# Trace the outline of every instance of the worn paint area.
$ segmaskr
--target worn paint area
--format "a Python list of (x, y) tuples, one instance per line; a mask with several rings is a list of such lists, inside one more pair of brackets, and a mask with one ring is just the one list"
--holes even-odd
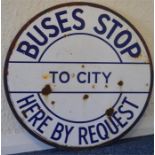
[(42, 78), (45, 80), (49, 80), (50, 78), (50, 74), (48, 73), (46, 73), (42, 75)]

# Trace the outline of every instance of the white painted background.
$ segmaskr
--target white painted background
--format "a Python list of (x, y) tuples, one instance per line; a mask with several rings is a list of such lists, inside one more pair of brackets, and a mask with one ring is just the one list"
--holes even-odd
[[(3, 72), (5, 58), (9, 47), (13, 39), (21, 27), (32, 17), (38, 13), (48, 8), (57, 4), (68, 2), (76, 2), (73, 0), (2, 0), (2, 70)], [(92, 2), (107, 6), (108, 7), (123, 15), (126, 18), (137, 28), (142, 35), (146, 42), (153, 58), (153, 0), (88, 0), (84, 0), (87, 2)], [(2, 154), (21, 152), (36, 150), (41, 150), (51, 148), (51, 147), (39, 141), (28, 133), (21, 126), (16, 120), (11, 111), (8, 105), (4, 91), (3, 80), (2, 81), (2, 111), (1, 109), (2, 115)], [(134, 128), (130, 131), (126, 137), (133, 137), (141, 135), (147, 135), (153, 133), (153, 97), (152, 97), (148, 107), (144, 115)], [(81, 1), (77, 0), (75, 1)]]

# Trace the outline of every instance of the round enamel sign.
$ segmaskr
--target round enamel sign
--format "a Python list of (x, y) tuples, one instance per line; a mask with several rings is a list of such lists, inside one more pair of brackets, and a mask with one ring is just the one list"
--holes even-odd
[(43, 141), (51, 145), (74, 148), (79, 148), (92, 147), (111, 142), (119, 138), (129, 131), (141, 116), (144, 111), (149, 100), (152, 88), (152, 66), (149, 51), (143, 39), (137, 30), (122, 16), (106, 7), (94, 4), (78, 2), (59, 5), (48, 9), (38, 14), (22, 27), (11, 45), (6, 59), (4, 76), (5, 88), (8, 101), (16, 117), (23, 126), (33, 135)]

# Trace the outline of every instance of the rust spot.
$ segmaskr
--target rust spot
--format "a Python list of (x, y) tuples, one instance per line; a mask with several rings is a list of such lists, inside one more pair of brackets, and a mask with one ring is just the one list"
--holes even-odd
[(50, 78), (48, 77), (51, 76), (47, 73), (46, 73), (42, 75), (42, 78), (46, 80)]
[(75, 73), (72, 73), (72, 78), (76, 77), (75, 76)]
[(147, 82), (146, 84), (147, 88), (149, 85)]
[(54, 105), (55, 103), (55, 101), (51, 101), (51, 104)]
[(114, 108), (110, 108), (106, 110), (105, 114), (109, 117), (111, 117), (112, 116), (114, 112)]
[(86, 94), (83, 96), (83, 100), (87, 100), (89, 97), (90, 96)]
[(52, 89), (50, 85), (48, 84), (49, 85), (45, 85), (45, 86), (42, 90), (42, 94), (46, 96), (50, 94), (52, 91)]
[(85, 65), (81, 65), (82, 68), (85, 68)]
[(105, 88), (108, 88), (108, 86), (109, 85), (105, 84)]
[(64, 34), (63, 38), (64, 36), (64, 38), (68, 36), (68, 34)]
[(92, 88), (95, 89), (96, 85), (95, 86), (93, 83)]
[(123, 86), (123, 81), (121, 80), (117, 83), (119, 86)]

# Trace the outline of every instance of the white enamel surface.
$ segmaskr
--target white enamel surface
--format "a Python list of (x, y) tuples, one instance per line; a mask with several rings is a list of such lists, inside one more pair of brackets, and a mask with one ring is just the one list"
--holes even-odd
[[(117, 137), (129, 128), (138, 117), (145, 104), (148, 94), (150, 82), (150, 72), (148, 64), (138, 65), (124, 64), (86, 64), (84, 69), (80, 64), (51, 64), (53, 65), (37, 63), (37, 59), (36, 64), (26, 63), (22, 64), (10, 63), (8, 71), (9, 72), (8, 79), (9, 90), (12, 92), (25, 91), (41, 91), (45, 84), (50, 84), (54, 91), (86, 91), (84, 92), (90, 91), (117, 92), (121, 91), (138, 92), (147, 92), (143, 94), (133, 94), (123, 93), (118, 103), (122, 101), (123, 97), (127, 96), (128, 98), (139, 106), (138, 110), (132, 109), (135, 116), (123, 130), (121, 127), (119, 133), (115, 135), (109, 134), (110, 139), (104, 141), (100, 140), (97, 144), (93, 144), (89, 141), (88, 145), (84, 144), (79, 147), (81, 147), (98, 145), (104, 143)], [(101, 94), (89, 94), (90, 96), (87, 101), (83, 101), (83, 95), (86, 93), (76, 94), (53, 94), (48, 95), (48, 99), (41, 95), (42, 100), (47, 104), (48, 108), (52, 110), (61, 117), (69, 120), (78, 121), (84, 121), (93, 119), (98, 117), (104, 113), (109, 107), (113, 106), (118, 97), (119, 94), (106, 94), (102, 96)], [(42, 57), (41, 61), (69, 61), (88, 62), (92, 61), (97, 62), (119, 62), (118, 58), (108, 45), (95, 38), (86, 36), (69, 36), (56, 43), (51, 47), (48, 50)], [(113, 71), (107, 88), (105, 88), (105, 81), (100, 77), (95, 89), (91, 85), (95, 83), (82, 85), (76, 82), (76, 74), (80, 71), (93, 71), (96, 70), (102, 72)], [(82, 124), (72, 123), (59, 119), (51, 114), (47, 109), (43, 107), (47, 114), (53, 117), (53, 121), (45, 131), (45, 134), (40, 136), (50, 141), (50, 136), (51, 132), (58, 121), (67, 125), (75, 127), (69, 140), (68, 141), (67, 145), (70, 146), (78, 147), (78, 128)], [(54, 85), (54, 89), (50, 77), (46, 80), (42, 78), (44, 74), (47, 74), (51, 69), (54, 70), (66, 70), (73, 74), (75, 72), (75, 77), (68, 83), (63, 85), (60, 83)], [(84, 18), (88, 24), (82, 33), (88, 33), (93, 34), (92, 27), (96, 22), (98, 15), (107, 11), (86, 6), (79, 6), (85, 11)], [(109, 15), (112, 16), (124, 24), (124, 29), (128, 28), (132, 33), (134, 37), (134, 41), (138, 41), (142, 49), (142, 54), (141, 59), (134, 59), (126, 55), (121, 56), (122, 62), (140, 62), (144, 63), (149, 61), (145, 50), (139, 38), (138, 37), (127, 24), (114, 15), (108, 12)], [(24, 39), (27, 30), (26, 29), (19, 39), (10, 58), (11, 61), (32, 61), (32, 60), (19, 53), (15, 50), (20, 40)], [(17, 107), (16, 101), (29, 94), (12, 93), (11, 98), (19, 116), (23, 118), (18, 106)], [(104, 117), (99, 120), (83, 124), (84, 127), (95, 125), (108, 117)], [(65, 135), (63, 135), (60, 141), (52, 141), (60, 145), (65, 145), (64, 142)], [(49, 13), (47, 13), (35, 21), (37, 25), (43, 17), (49, 16)], [(117, 83), (121, 80), (125, 83), (124, 84), (121, 90)], [(22, 121), (32, 130), (36, 130), (25, 120)], [(51, 40), (46, 47), (40, 48), (40, 51), (44, 51), (47, 46), (55, 40)], [(53, 107), (49, 104), (53, 99), (56, 103)], [(50, 15), (53, 16), (54, 12), (59, 11), (65, 8), (54, 10)], [(70, 13), (75, 7), (67, 8), (68, 12)], [(106, 39), (113, 47), (113, 37), (110, 41)], [(72, 20), (69, 14), (70, 24), (72, 25)], [(90, 12), (94, 12), (93, 16), (89, 16)], [(76, 33), (78, 32), (73, 30), (72, 33)], [(29, 26), (29, 30), (34, 23)], [(61, 33), (59, 37), (63, 36)], [(102, 101), (106, 102), (107, 104), (103, 103)], [(37, 102), (41, 105), (40, 101)], [(105, 37), (97, 35), (100, 37)]]

